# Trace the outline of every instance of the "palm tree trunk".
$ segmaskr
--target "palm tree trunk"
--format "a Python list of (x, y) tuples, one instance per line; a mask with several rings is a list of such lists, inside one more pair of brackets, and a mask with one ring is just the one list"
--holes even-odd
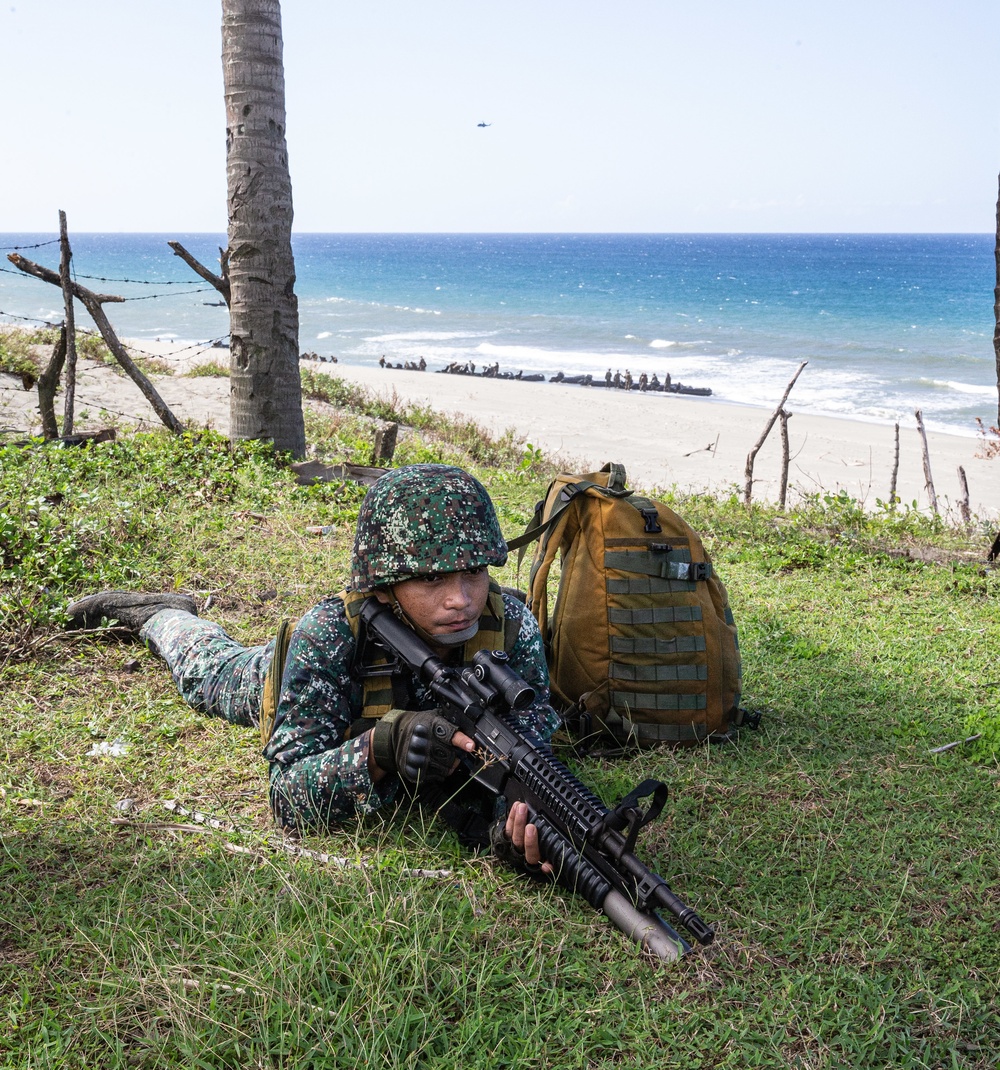
[(278, 0), (222, 0), (223, 64), (227, 126), (229, 276), (231, 296), (231, 434), (234, 439), (272, 439), (277, 448), (304, 456), (305, 440), (298, 358), (298, 319), (294, 263), (291, 246), (292, 200), (285, 136), (285, 115), (280, 6)]

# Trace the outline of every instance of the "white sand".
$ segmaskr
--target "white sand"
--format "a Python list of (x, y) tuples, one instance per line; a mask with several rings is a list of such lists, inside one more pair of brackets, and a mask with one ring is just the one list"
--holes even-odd
[[(773, 411), (697, 397), (632, 392), (343, 365), (335, 365), (336, 375), (408, 401), (423, 402), (438, 410), (470, 418), (496, 432), (512, 427), (549, 457), (565, 456), (571, 471), (591, 471), (612, 460), (625, 464), (632, 483), (646, 487), (722, 490), (744, 486), (747, 455), (758, 440)], [(877, 499), (888, 500), (895, 449), (893, 426), (800, 414), (789, 419), (791, 501), (799, 494), (844, 490), (873, 508)], [(1000, 504), (1000, 460), (977, 458), (979, 438), (928, 432), (932, 474), (941, 512), (954, 511), (961, 494), (957, 468), (965, 467), (972, 510), (984, 517), (997, 517)], [(916, 500), (922, 509), (928, 508), (920, 440), (915, 421), (901, 429), (897, 493), (905, 504)], [(754, 497), (776, 500), (781, 470), (780, 424), (776, 422), (754, 463)], [(794, 388), (785, 408), (794, 414)]]
[[(707, 398), (609, 390), (322, 363), (308, 366), (405, 401), (426, 404), (442, 412), (472, 419), (496, 433), (512, 428), (551, 459), (561, 458), (570, 471), (592, 471), (611, 459), (624, 464), (634, 486), (742, 492), (747, 456), (774, 410), (728, 404)], [(794, 389), (789, 399), (790, 501), (803, 494), (844, 490), (870, 507), (888, 496), (894, 456), (893, 426), (795, 413)], [(932, 473), (941, 511), (956, 518), (961, 492), (957, 468), (965, 467), (973, 512), (986, 519), (1000, 516), (1000, 461), (978, 457), (979, 438), (928, 432)], [(158, 419), (131, 380), (88, 361), (81, 361), (75, 411), (88, 414), (79, 427), (95, 428), (113, 422), (158, 427)], [(153, 376), (155, 386), (179, 419), (228, 433), (229, 382), (226, 378)], [(928, 509), (919, 436), (914, 420), (901, 429), (897, 492), (903, 501)], [(35, 434), (39, 428), (36, 391), (24, 391), (17, 378), (0, 374), (0, 427)], [(780, 424), (776, 423), (755, 461), (754, 497), (776, 499), (781, 465)], [(228, 361), (228, 350), (199, 349), (170, 354), (181, 347), (145, 342), (140, 346), (183, 371), (194, 363)]]

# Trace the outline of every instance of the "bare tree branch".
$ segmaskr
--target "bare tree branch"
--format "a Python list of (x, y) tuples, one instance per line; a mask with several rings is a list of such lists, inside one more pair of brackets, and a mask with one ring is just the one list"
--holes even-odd
[(745, 481), (744, 496), (745, 504), (750, 505), (752, 498), (753, 470), (755, 457), (763, 445), (771, 429), (778, 418), (797, 379), (809, 362), (803, 361), (789, 382), (779, 404), (770, 418), (757, 442), (748, 455), (745, 470)]
[(220, 258), (223, 265), (223, 276), (216, 275), (203, 265), (177, 241), (167, 241), (168, 246), (173, 250), (174, 254), (181, 258), (192, 270), (204, 280), (212, 285), (223, 296), (228, 308), (230, 301), (230, 287), (228, 279), (228, 252), (220, 250)]

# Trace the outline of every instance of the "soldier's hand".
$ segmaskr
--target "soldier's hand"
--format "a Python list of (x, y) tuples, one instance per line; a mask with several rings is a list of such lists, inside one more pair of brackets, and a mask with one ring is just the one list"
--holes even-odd
[(440, 782), (456, 769), (460, 762), (454, 750), (470, 751), (474, 745), (472, 739), (455, 729), (454, 725), (435, 710), (419, 711), (393, 710), (379, 721), (371, 731), (369, 757), (378, 770), (394, 772), (411, 784), (423, 786)]
[(554, 871), (553, 866), (541, 858), (537, 827), (528, 821), (529, 808), (525, 802), (515, 802), (509, 809), (504, 830), (505, 835), (511, 842), (516, 852), (523, 855), (525, 864), (530, 867), (539, 867), (539, 871), (546, 875), (552, 875)]

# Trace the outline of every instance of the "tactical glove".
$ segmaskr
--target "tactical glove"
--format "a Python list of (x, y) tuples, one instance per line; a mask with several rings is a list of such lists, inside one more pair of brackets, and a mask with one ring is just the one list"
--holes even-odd
[(403, 779), (411, 784), (422, 786), (441, 782), (449, 775), (460, 756), (450, 742), (456, 731), (456, 727), (436, 710), (418, 711), (392, 710), (376, 723), (371, 732), (372, 755), (376, 764), (387, 772), (395, 772)]
[(553, 880), (552, 876), (544, 871), (541, 864), (532, 864), (527, 862), (524, 850), (516, 847), (506, 831), (506, 816), (499, 816), (490, 827), (490, 846), (495, 857), (515, 870), (539, 882), (547, 882)]

